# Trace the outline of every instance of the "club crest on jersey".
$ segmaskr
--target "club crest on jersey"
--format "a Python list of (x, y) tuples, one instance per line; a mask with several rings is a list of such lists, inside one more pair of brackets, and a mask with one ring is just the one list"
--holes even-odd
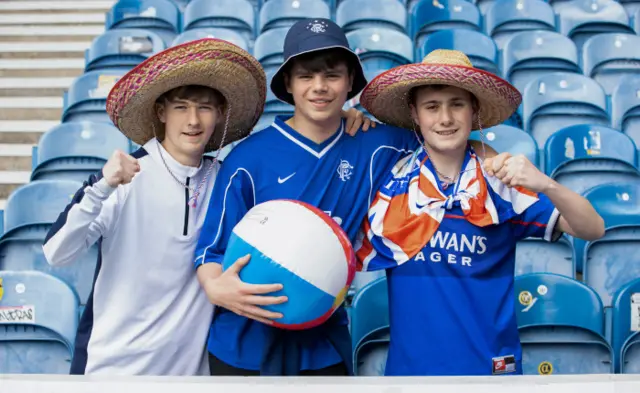
[(338, 175), (343, 182), (344, 182), (350, 179), (350, 178), (353, 173), (353, 167), (349, 162), (345, 160), (341, 160), (337, 170)]

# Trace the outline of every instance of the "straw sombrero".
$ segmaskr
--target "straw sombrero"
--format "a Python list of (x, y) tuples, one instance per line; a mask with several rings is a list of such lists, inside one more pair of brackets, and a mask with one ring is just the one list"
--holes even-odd
[(220, 149), (227, 113), (229, 118), (227, 131), (223, 146), (248, 136), (263, 112), (266, 94), (266, 77), (263, 69), (258, 61), (246, 51), (224, 40), (210, 38), (206, 38), (171, 47), (145, 60), (121, 78), (113, 87), (107, 99), (106, 109), (113, 123), (130, 139), (139, 145), (143, 145), (154, 137), (154, 127), (159, 138), (163, 138), (164, 129), (155, 112), (155, 102), (164, 93), (177, 87), (189, 85), (201, 85), (217, 89), (227, 100), (223, 121), (216, 128), (206, 147), (207, 152)]
[(508, 82), (493, 74), (473, 67), (467, 56), (463, 52), (452, 50), (434, 50), (425, 57), (422, 63), (412, 64), (395, 67), (377, 76), (365, 87), (360, 98), (360, 103), (372, 116), (385, 123), (404, 128), (413, 129), (413, 124), (408, 99), (408, 94), (412, 88), (424, 85), (440, 84), (454, 86), (471, 92), (478, 99), (480, 108), (480, 126), (475, 119), (472, 125), (472, 129), (477, 130), (481, 126), (487, 128), (503, 123), (516, 111), (521, 102), (521, 93)]

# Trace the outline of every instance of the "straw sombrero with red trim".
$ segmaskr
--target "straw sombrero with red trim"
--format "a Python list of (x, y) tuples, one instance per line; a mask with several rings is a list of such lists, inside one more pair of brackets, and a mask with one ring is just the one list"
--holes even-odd
[(206, 147), (207, 152), (220, 149), (226, 120), (228, 114), (228, 122), (223, 146), (243, 138), (249, 134), (259, 119), (264, 109), (266, 93), (266, 78), (265, 73), (259, 62), (246, 51), (224, 40), (210, 38), (206, 38), (171, 47), (150, 57), (123, 76), (114, 86), (108, 95), (106, 107), (108, 115), (121, 132), (134, 142), (142, 146), (154, 137), (154, 128), (160, 139), (164, 138), (164, 128), (155, 111), (155, 102), (163, 94), (175, 88), (188, 85), (198, 85), (210, 87), (219, 91), (227, 101), (223, 115), (223, 120), (215, 129)]
[(361, 105), (373, 116), (382, 122), (403, 128), (412, 129), (413, 125), (408, 99), (408, 95), (411, 89), (418, 86), (439, 84), (454, 86), (471, 92), (478, 99), (480, 108), (479, 118), (481, 125), (475, 119), (471, 129), (488, 128), (503, 123), (516, 111), (521, 102), (522, 98), (518, 90), (508, 82), (493, 74), (473, 67), (467, 56), (459, 51), (438, 49), (428, 54), (421, 63), (398, 66), (377, 76), (366, 86), (361, 95), (360, 100)]

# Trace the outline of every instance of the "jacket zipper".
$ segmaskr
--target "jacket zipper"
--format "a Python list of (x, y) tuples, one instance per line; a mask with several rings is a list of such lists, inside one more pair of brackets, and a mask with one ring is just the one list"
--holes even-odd
[[(185, 187), (185, 214), (184, 223), (183, 236), (187, 236), (188, 232), (189, 214), (189, 189)], [(189, 183), (190, 179), (188, 176), (186, 179), (186, 185), (189, 186)]]

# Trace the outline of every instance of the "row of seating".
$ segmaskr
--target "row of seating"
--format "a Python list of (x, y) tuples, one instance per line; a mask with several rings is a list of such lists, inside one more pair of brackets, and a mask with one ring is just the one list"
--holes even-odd
[(190, 0), (183, 9), (169, 0), (120, 0), (113, 6), (108, 15), (106, 25), (107, 29), (127, 27), (145, 27), (156, 30), (169, 44), (177, 34), (196, 28), (209, 27), (232, 28), (250, 40), (272, 29), (289, 26), (297, 20), (311, 16), (333, 19), (347, 31), (370, 27), (383, 27), (408, 34), (412, 42), (420, 45), (424, 37), (434, 30), (460, 28), (484, 32), (489, 35), (508, 30), (504, 24), (514, 23), (529, 24), (529, 28), (557, 31), (577, 41), (579, 48), (585, 37), (595, 32), (608, 32), (633, 33), (638, 31), (638, 20), (635, 16), (640, 8), (636, 2), (620, 2), (612, 0), (569, 0), (550, 4), (542, 0), (508, 0), (475, 2), (464, 0), (424, 0), (414, 2), (409, 8), (400, 0), (343, 0), (333, 9), (331, 1), (315, 0), (268, 0), (259, 5), (248, 0)]
[[(516, 277), (514, 294), (518, 326), (523, 349), (523, 370), (525, 374), (581, 374), (640, 373), (640, 278), (633, 280), (617, 290), (610, 308), (605, 308), (598, 294), (588, 286), (574, 279), (549, 273), (534, 273)], [(383, 375), (389, 343), (389, 317), (386, 279), (382, 277), (358, 291), (353, 299), (350, 315), (354, 364), (357, 375)]]

